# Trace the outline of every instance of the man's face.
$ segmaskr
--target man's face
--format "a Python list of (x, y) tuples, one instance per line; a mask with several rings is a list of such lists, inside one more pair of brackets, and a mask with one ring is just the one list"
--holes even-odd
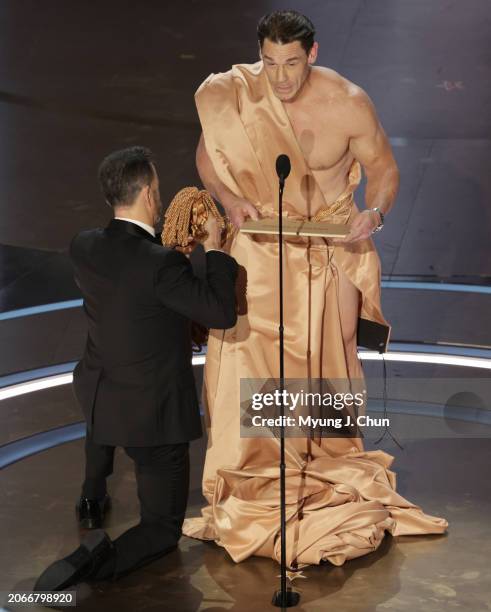
[(315, 62), (317, 55), (317, 43), (314, 44), (308, 55), (307, 54), (299, 41), (283, 44), (275, 43), (266, 38), (263, 43), (261, 51), (261, 57), (264, 63), (266, 74), (276, 96), (282, 101), (287, 102), (293, 100), (302, 87), (309, 73), (310, 65)]

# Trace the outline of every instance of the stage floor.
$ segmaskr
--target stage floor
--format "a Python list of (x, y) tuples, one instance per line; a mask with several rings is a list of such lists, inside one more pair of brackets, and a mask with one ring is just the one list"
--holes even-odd
[[(339, 567), (328, 564), (308, 567), (293, 583), (301, 594), (300, 612), (335, 610), (363, 612), (386, 610), (438, 612), (445, 610), (486, 611), (491, 600), (491, 571), (489, 565), (491, 550), (491, 490), (486, 469), (491, 463), (491, 439), (404, 441), (403, 452), (386, 440), (379, 446), (396, 457), (393, 468), (397, 475), (398, 492), (422, 507), (426, 513), (445, 517), (449, 522), (448, 535), (386, 538), (377, 551)], [(123, 612), (169, 610), (186, 612), (231, 610), (243, 612), (274, 609), (270, 602), (273, 591), (278, 587), (279, 566), (271, 559), (253, 557), (237, 565), (220, 546), (183, 537), (177, 551), (113, 583), (80, 584), (77, 588), (77, 609), (94, 611), (119, 610)], [(0, 471), (1, 511), (0, 527), (1, 557), (0, 591), (31, 590), (37, 576), (52, 561), (67, 554), (78, 545), (80, 535), (73, 508), (79, 494), (83, 461), (83, 444), (80, 440), (57, 446), (13, 464)], [(113, 538), (138, 521), (138, 506), (132, 464), (123, 451), (117, 450), (115, 472), (109, 480), (109, 489), (114, 506), (107, 517), (107, 531)], [(205, 439), (191, 443), (192, 469), (188, 516), (197, 516), (203, 504), (200, 483), (205, 447)], [(57, 391), (59, 400), (65, 393), (67, 404), (69, 390)], [(43, 393), (48, 400), (52, 390)]]

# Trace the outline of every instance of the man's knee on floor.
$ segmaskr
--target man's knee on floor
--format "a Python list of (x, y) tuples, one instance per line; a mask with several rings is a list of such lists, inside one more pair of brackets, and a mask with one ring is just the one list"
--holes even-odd
[(163, 520), (148, 522), (142, 521), (140, 526), (144, 527), (148, 535), (148, 539), (151, 541), (152, 547), (155, 551), (165, 550), (170, 547), (176, 546), (182, 535), (182, 522), (170, 519), (161, 519)]

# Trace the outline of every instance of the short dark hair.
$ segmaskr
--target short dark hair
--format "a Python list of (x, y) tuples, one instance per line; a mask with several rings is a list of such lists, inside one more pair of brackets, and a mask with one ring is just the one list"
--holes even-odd
[(113, 152), (106, 156), (99, 167), (98, 176), (103, 194), (108, 204), (114, 207), (120, 205), (131, 206), (143, 187), (151, 184), (155, 174), (154, 165), (151, 151), (147, 148), (139, 146), (135, 146)]
[(311, 21), (305, 16), (294, 10), (283, 10), (273, 12), (262, 17), (258, 23), (257, 32), (260, 47), (262, 48), (264, 40), (267, 38), (273, 42), (283, 44), (299, 41), (307, 54), (309, 53), (314, 43), (315, 29)]

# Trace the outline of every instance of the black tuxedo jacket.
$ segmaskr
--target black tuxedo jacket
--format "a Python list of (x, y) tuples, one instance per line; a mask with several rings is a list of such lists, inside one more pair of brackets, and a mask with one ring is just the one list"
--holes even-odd
[(88, 322), (88, 335), (84, 354), (74, 371), (74, 392), (82, 408), (94, 442), (116, 446), (152, 446), (185, 442), (201, 436), (201, 422), (192, 368), (191, 319), (210, 328), (230, 328), (236, 323), (235, 288), (237, 264), (233, 258), (221, 252), (211, 251), (206, 254), (207, 275), (204, 281), (196, 277), (186, 256), (177, 251), (163, 247), (147, 231), (130, 222), (113, 219), (107, 228), (84, 231), (75, 236), (70, 245), (70, 254), (75, 270), (75, 277), (84, 298), (84, 308)]

